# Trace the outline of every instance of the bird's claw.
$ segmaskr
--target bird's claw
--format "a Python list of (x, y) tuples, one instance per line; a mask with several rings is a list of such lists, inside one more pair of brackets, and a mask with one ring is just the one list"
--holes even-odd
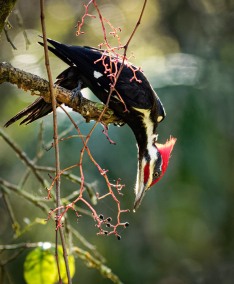
[(73, 101), (77, 101), (81, 96), (82, 98), (81, 88), (82, 90), (82, 83), (79, 79), (78, 84), (78, 86), (74, 89), (72, 90), (71, 95), (71, 100)]

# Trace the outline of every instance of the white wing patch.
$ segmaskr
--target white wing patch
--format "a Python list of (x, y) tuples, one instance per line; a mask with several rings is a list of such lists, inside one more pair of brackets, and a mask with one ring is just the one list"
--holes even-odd
[(95, 70), (93, 74), (95, 76), (93, 77), (97, 79), (103, 76), (103, 74)]

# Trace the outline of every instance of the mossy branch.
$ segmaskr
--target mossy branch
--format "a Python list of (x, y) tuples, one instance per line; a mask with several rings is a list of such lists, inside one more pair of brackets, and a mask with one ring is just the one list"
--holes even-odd
[[(0, 64), (0, 84), (7, 82), (17, 85), (17, 87), (25, 91), (30, 91), (31, 95), (42, 96), (46, 102), (50, 102), (50, 98), (49, 85), (48, 81), (38, 76), (14, 67), (8, 63), (4, 62)], [(105, 106), (104, 104), (91, 101), (87, 99), (82, 96), (79, 96), (74, 100), (72, 93), (73, 92), (59, 86), (54, 85), (54, 90), (57, 102), (62, 103), (70, 107), (75, 111), (81, 114), (86, 120), (86, 122), (93, 120), (98, 121), (102, 113)], [(117, 117), (111, 109), (107, 108), (106, 109), (105, 113), (102, 115), (101, 122), (105, 124), (116, 123), (123, 123), (120, 118)]]
[(14, 6), (17, 0), (0, 0), (0, 35), (4, 27), (6, 21)]

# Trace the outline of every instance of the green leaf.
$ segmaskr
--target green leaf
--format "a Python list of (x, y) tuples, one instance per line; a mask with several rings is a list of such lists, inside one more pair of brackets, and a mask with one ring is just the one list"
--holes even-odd
[[(50, 243), (42, 243), (41, 247), (37, 247), (28, 254), (24, 263), (24, 277), (27, 284), (55, 284), (58, 280), (58, 273), (55, 256), (55, 250)], [(58, 248), (58, 252), (60, 271), (62, 280), (65, 284), (67, 281), (66, 270), (63, 258), (63, 251), (61, 245)], [(75, 270), (75, 259), (71, 254), (68, 258), (69, 265), (71, 277), (73, 277)]]

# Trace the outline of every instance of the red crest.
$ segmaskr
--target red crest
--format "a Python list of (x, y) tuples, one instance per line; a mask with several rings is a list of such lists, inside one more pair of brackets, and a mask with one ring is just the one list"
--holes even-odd
[(177, 139), (173, 137), (169, 137), (171, 138), (165, 142), (167, 143), (163, 144), (156, 143), (156, 146), (161, 155), (163, 163), (162, 164), (162, 172), (160, 176), (152, 182), (151, 186), (153, 185), (160, 180), (166, 171), (167, 168), (169, 163), (170, 156)]

